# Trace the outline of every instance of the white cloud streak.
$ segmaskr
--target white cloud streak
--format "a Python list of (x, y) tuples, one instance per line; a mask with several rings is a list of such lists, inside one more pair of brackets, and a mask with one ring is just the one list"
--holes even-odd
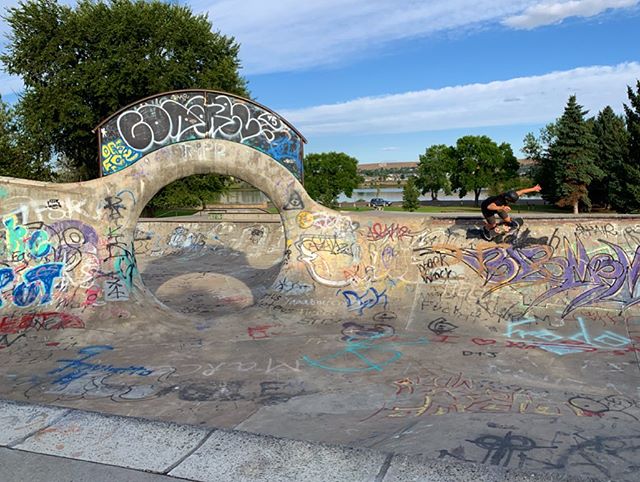
[(515, 15), (535, 2), (531, 0), (428, 0), (334, 0), (312, 1), (286, 0), (243, 0), (240, 7), (236, 0), (195, 0), (190, 3), (194, 11), (208, 12), (215, 28), (226, 34), (234, 36), (241, 45), (241, 56), (246, 72), (252, 74), (313, 68), (334, 64), (339, 64), (379, 49), (394, 41), (425, 36), (439, 32), (470, 27), (487, 22), (497, 22), (507, 16)]
[(482, 84), (471, 84), (375, 97), (366, 97), (343, 103), (279, 112), (307, 136), (316, 136), (336, 134), (373, 134), (435, 131), (450, 129), (542, 123), (551, 122), (561, 114), (569, 96), (575, 94), (579, 103), (594, 114), (607, 105), (611, 105), (616, 111), (620, 111), (622, 102), (626, 102), (626, 85), (635, 85), (640, 76), (640, 63), (632, 62), (611, 66), (595, 66)]
[(343, 64), (353, 59), (373, 54), (399, 40), (423, 37), (449, 31), (463, 32), (468, 29), (502, 23), (512, 28), (523, 29), (559, 22), (569, 16), (592, 16), (610, 9), (629, 7), (638, 4), (638, 0), (571, 0), (567, 1), (513, 0), (391, 0), (334, 0), (312, 1), (286, 0), (244, 0), (240, 3), (236, 0), (192, 0), (190, 4), (195, 12), (207, 12), (215, 28), (228, 35), (233, 35), (241, 45), (241, 56), (246, 73), (253, 74), (311, 69), (334, 64)]
[[(512, 28), (523, 29), (558, 22), (569, 16), (592, 16), (609, 9), (629, 7), (638, 4), (638, 0), (546, 0), (402, 0), (325, 0), (321, 1), (279, 0), (182, 0), (197, 13), (207, 13), (215, 29), (227, 35), (233, 35), (241, 45), (241, 57), (245, 74), (255, 74), (313, 69), (334, 65), (342, 65), (354, 59), (374, 55), (400, 40), (424, 37), (450, 31), (461, 32), (478, 27), (502, 23)], [(0, 0), (0, 7), (15, 6), (19, 0)], [(0, 21), (0, 35), (8, 32), (6, 22)], [(76, 0), (60, 0), (64, 4), (74, 5)]]
[(628, 8), (638, 5), (638, 0), (571, 0), (562, 2), (558, 1), (552, 2), (547, 1), (530, 6), (521, 13), (504, 19), (503, 24), (510, 27), (518, 29), (532, 29), (541, 26), (560, 23), (565, 19), (571, 17), (591, 17), (612, 9)]

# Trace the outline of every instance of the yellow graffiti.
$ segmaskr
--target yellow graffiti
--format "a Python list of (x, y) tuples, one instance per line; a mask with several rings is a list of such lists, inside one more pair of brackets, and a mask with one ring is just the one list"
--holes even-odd
[(116, 171), (136, 161), (142, 156), (137, 152), (125, 145), (121, 139), (117, 139), (116, 141), (105, 143), (102, 147), (103, 170), (106, 172)]
[(314, 222), (314, 215), (311, 213), (307, 211), (301, 211), (297, 216), (297, 221), (300, 228), (305, 229), (306, 229), (312, 226)]

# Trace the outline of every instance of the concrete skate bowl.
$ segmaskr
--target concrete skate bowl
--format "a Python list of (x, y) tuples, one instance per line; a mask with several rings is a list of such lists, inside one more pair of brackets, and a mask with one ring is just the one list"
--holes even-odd
[[(249, 431), (297, 439), (337, 443), (461, 463), (621, 480), (636, 480), (640, 453), (640, 407), (637, 394), (640, 310), (640, 217), (527, 218), (524, 228), (506, 244), (488, 243), (479, 238), (480, 219), (438, 218), (387, 212), (351, 213), (330, 211), (309, 199), (286, 156), (277, 159), (285, 143), (250, 145), (254, 137), (219, 138), (215, 127), (249, 125), (223, 110), (226, 100), (211, 101), (212, 128), (157, 132), (176, 142), (158, 146), (155, 128), (163, 118), (181, 119), (170, 127), (207, 121), (187, 110), (191, 94), (177, 93), (146, 100), (115, 115), (114, 120), (131, 111), (134, 121), (100, 126), (104, 178), (86, 183), (55, 185), (3, 178), (0, 185), (2, 199), (3, 263), (1, 268), (0, 397)], [(281, 212), (286, 252), (275, 282), (255, 306), (204, 321), (176, 315), (157, 303), (142, 281), (134, 251), (145, 249), (145, 232), (155, 231), (164, 247), (177, 244), (186, 257), (192, 233), (208, 235), (207, 243), (249, 245), (260, 237), (246, 226), (227, 237), (221, 226), (146, 226), (137, 219), (144, 205), (163, 186), (177, 178), (207, 172), (236, 175), (266, 193)], [(262, 128), (279, 131), (267, 140), (289, 135), (268, 114)], [(126, 126), (147, 143), (130, 145)]]

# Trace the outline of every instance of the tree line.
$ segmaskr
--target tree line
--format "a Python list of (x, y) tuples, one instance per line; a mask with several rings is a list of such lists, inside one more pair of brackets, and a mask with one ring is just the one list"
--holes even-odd
[(574, 213), (591, 210), (595, 206), (625, 213), (640, 210), (640, 80), (634, 89), (627, 87), (629, 103), (623, 105), (625, 115), (617, 115), (611, 106), (607, 106), (594, 117), (586, 118), (588, 112), (578, 103), (575, 95), (570, 96), (561, 117), (544, 127), (537, 136), (532, 133), (526, 134), (522, 151), (532, 163), (526, 177), (518, 175), (519, 164), (507, 143), (498, 145), (486, 136), (465, 136), (459, 139), (455, 146), (433, 145), (420, 155), (415, 185), (423, 195), (429, 193), (434, 201), (440, 189), (449, 195), (456, 190), (461, 198), (469, 192), (474, 192), (476, 206), (481, 189), (487, 188), (494, 193), (511, 189), (517, 189), (530, 182), (529, 178), (543, 187), (542, 196), (547, 202), (562, 207), (571, 207)]
[(640, 79), (634, 88), (627, 86), (628, 103), (623, 103), (624, 115), (616, 115), (611, 106), (607, 106), (595, 116), (587, 118), (587, 111), (578, 103), (575, 95), (570, 96), (561, 117), (543, 128), (537, 136), (530, 132), (525, 138), (523, 151), (535, 164), (530, 175), (543, 186), (542, 196), (546, 200), (559, 206), (571, 206), (574, 213), (589, 211), (595, 206), (624, 213), (640, 210)]

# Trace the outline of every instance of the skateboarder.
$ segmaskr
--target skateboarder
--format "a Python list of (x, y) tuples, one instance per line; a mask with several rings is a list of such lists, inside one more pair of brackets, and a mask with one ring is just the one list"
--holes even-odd
[(485, 223), (484, 230), (488, 233), (494, 230), (498, 224), (498, 216), (502, 219), (503, 223), (511, 227), (515, 227), (515, 224), (512, 220), (509, 214), (511, 209), (508, 204), (517, 202), (521, 195), (533, 192), (540, 192), (541, 188), (539, 184), (533, 187), (519, 190), (511, 190), (496, 196), (492, 196), (483, 201), (481, 205), (482, 213), (485, 219)]

